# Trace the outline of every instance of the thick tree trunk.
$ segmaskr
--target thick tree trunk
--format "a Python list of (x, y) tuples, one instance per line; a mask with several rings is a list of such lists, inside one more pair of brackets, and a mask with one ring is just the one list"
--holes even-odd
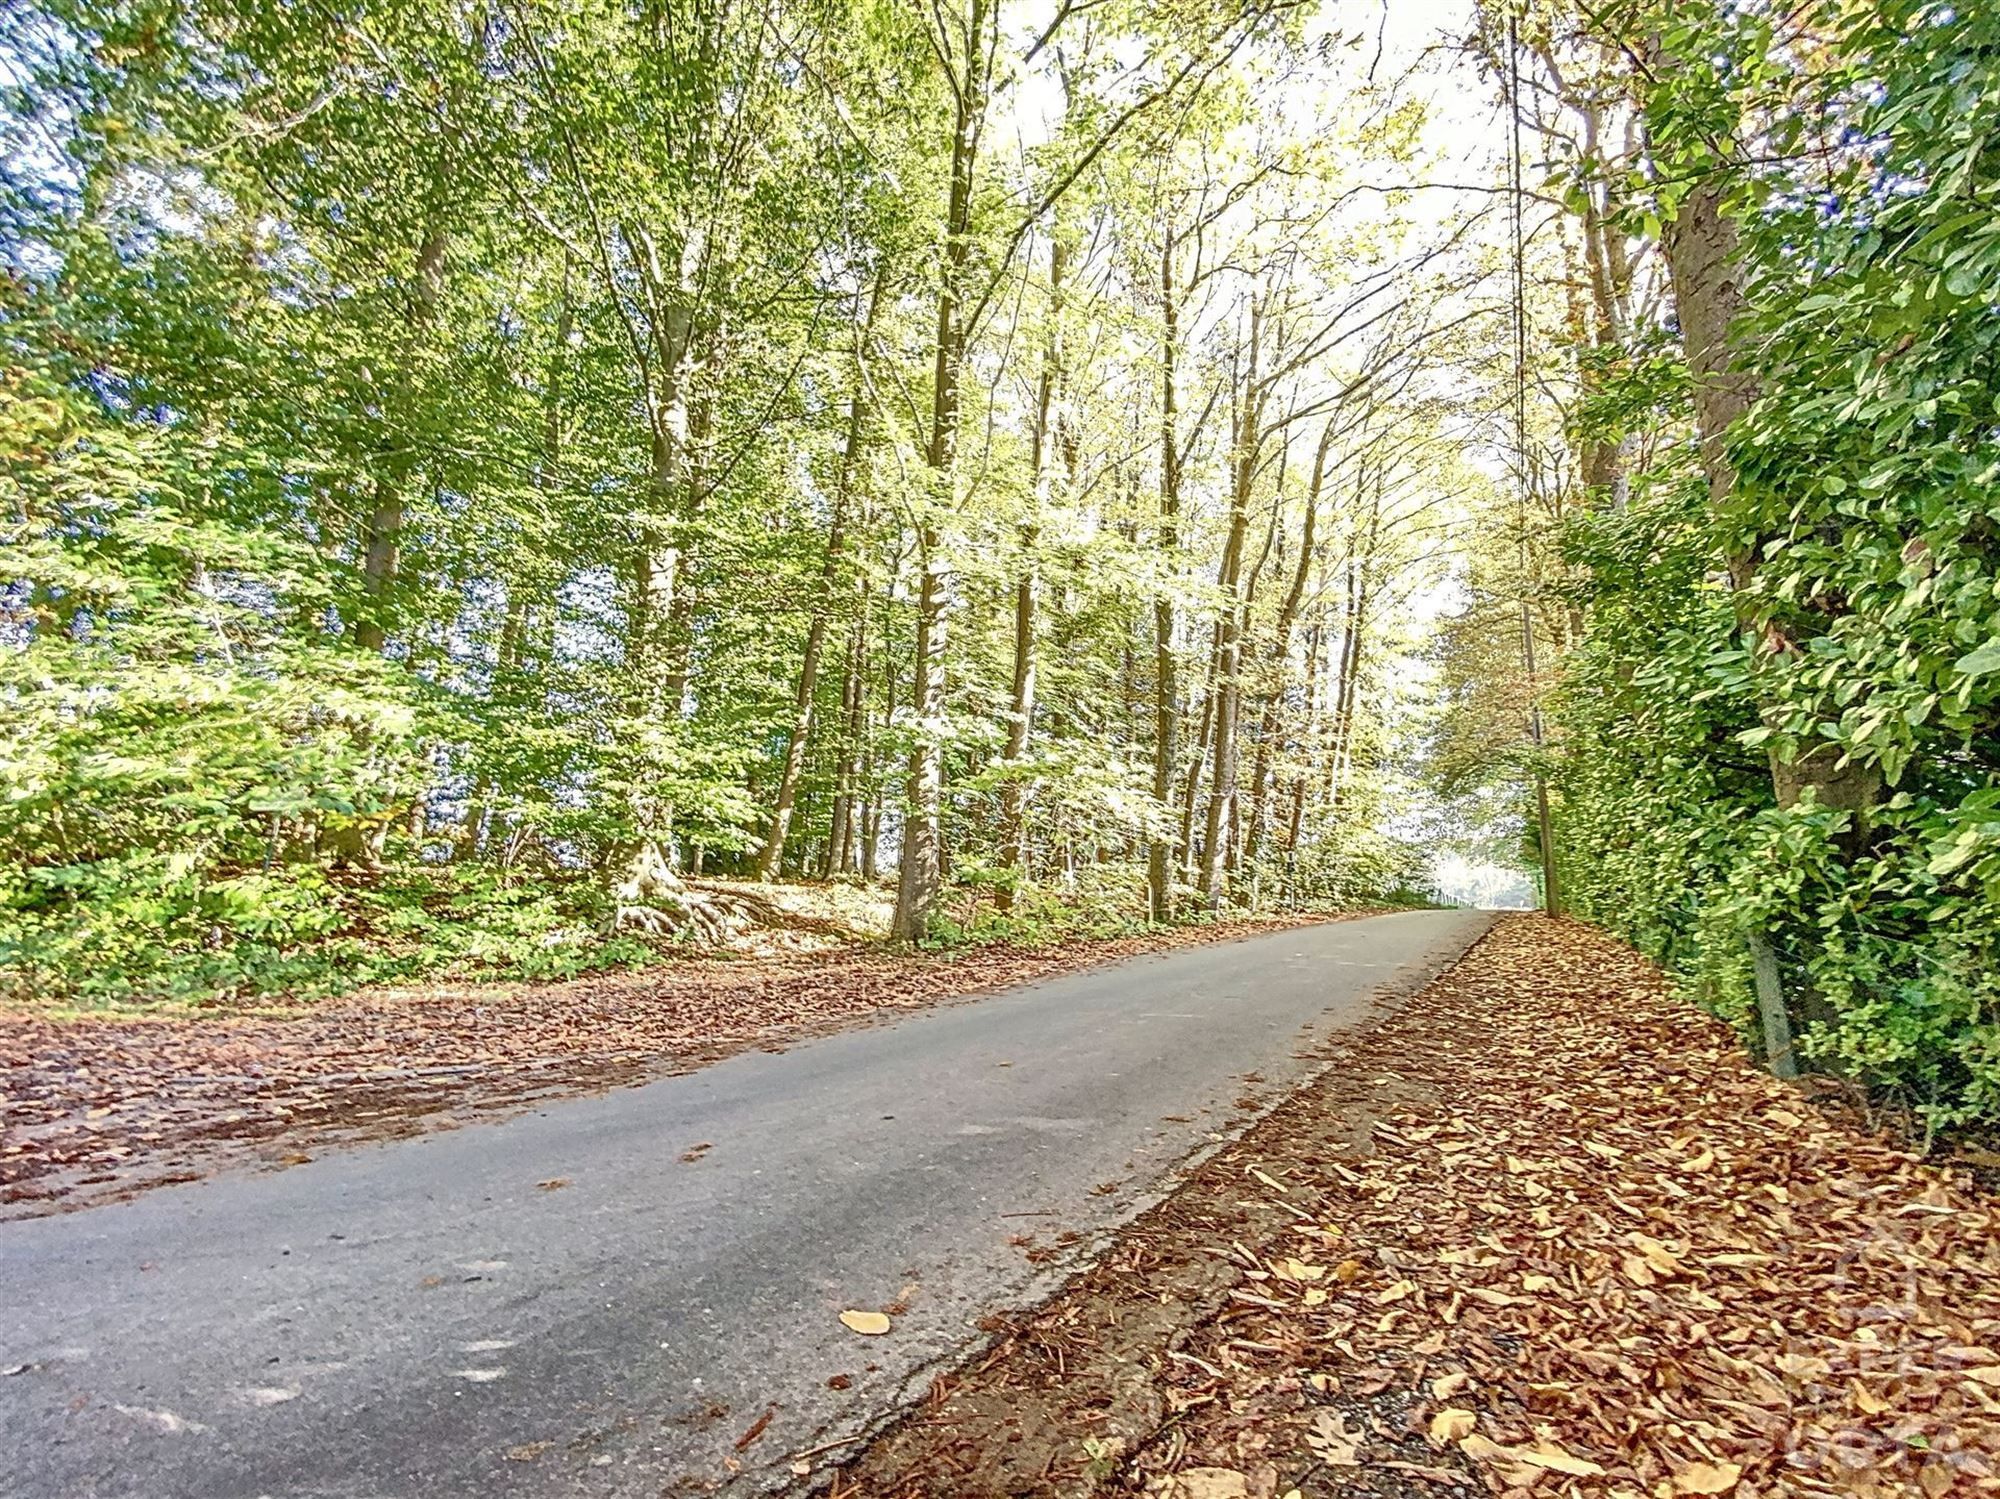
[[(1738, 230), (1724, 204), (1722, 183), (1712, 176), (1700, 179), (1682, 199), (1676, 216), (1664, 227), (1663, 240), (1686, 357), (1691, 371), (1698, 438), (1711, 507), (1721, 512), (1733, 491), (1737, 476), (1726, 449), (1730, 430), (1757, 398), (1756, 380), (1743, 364), (1732, 332), (1745, 307), (1738, 264)], [(1880, 800), (1884, 783), (1875, 765), (1841, 764), (1837, 746), (1821, 745), (1791, 754), (1774, 738), (1769, 755), (1774, 794), (1780, 805), (1790, 807), (1812, 791), (1821, 805), (1864, 817)], [(1759, 652), (1776, 657), (1796, 650), (1780, 631), (1758, 621), (1746, 598), (1760, 562), (1755, 542), (1733, 550), (1726, 560), (1732, 585), (1737, 591), (1741, 624), (1757, 634)]]

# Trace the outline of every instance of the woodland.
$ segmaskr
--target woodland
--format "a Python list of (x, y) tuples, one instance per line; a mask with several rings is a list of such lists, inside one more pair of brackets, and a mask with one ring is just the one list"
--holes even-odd
[(537, 979), (660, 961), (764, 920), (769, 886), (879, 890), (894, 941), (943, 947), (1422, 898), (1443, 852), (1529, 871), (1546, 905), (1629, 939), (1777, 1071), (1825, 1070), (1945, 1133), (2000, 1124), (2000, 14), (1926, 0), (1393, 6), (1245, 0), (0, 0), (0, 999), (66, 1007), (231, 1003), (444, 973)]

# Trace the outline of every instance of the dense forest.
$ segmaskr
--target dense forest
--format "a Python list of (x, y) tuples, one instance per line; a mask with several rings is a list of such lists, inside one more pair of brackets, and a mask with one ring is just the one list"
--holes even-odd
[(283, 992), (447, 969), (540, 977), (630, 961), (757, 917), (756, 881), (841, 881), (894, 896), (893, 937), (928, 944), (1347, 904), (1424, 886), (1444, 850), (1532, 869), (1548, 903), (1627, 935), (1787, 1071), (1805, 1064), (1857, 1079), (1944, 1129), (2000, 1118), (2000, 596), (1993, 559), (2000, 463), (2000, 18), (1936, 3), (1489, 5), (1424, 17), (1288, 0), (6, 0), (0, 189), (0, 736), (0, 990), (65, 1003)]

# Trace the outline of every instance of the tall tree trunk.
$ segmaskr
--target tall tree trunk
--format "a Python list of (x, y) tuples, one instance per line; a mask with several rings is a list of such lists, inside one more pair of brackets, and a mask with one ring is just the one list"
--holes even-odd
[(1221, 570), (1222, 611), (1219, 615), (1213, 721), (1212, 764), (1200, 890), (1209, 911), (1219, 910), (1224, 894), (1228, 816), (1236, 789), (1237, 732), (1241, 697), (1241, 639), (1245, 620), (1240, 582), (1252, 494), (1263, 433), (1263, 386), (1259, 365), (1263, 310), (1261, 300), (1253, 297), (1250, 310), (1246, 373), (1233, 425), (1231, 510)]
[[(354, 635), (358, 646), (379, 653), (386, 648), (386, 623), (392, 607), (390, 597), (399, 576), (402, 531), (405, 519), (407, 488), (416, 468), (417, 452), (408, 432), (396, 434), (376, 481), (372, 506), (364, 522), (363, 584), (369, 607), (355, 622)], [(399, 412), (403, 416), (415, 385), (414, 363), (435, 317), (443, 286), (449, 237), (443, 226), (433, 223), (420, 246), (414, 266), (413, 289), (406, 318)]]
[(939, 517), (954, 507), (962, 373), (969, 331), (964, 318), (972, 235), (972, 209), (978, 145), (987, 110), (990, 0), (969, 0), (963, 68), (956, 92), (950, 180), (945, 221), (945, 266), (938, 297), (933, 383), (932, 421), (927, 454), (932, 489), (919, 530), (919, 584), (911, 704), (917, 727), (907, 773), (902, 851), (892, 937), (899, 942), (917, 942), (927, 935), (942, 886), (942, 724), (945, 702), (944, 661), (951, 586)]
[(836, 790), (831, 813), (828, 868), (830, 876), (855, 873), (857, 836), (864, 793), (862, 778), (862, 742), (866, 729), (866, 693), (868, 633), (869, 587), (864, 574), (856, 606), (856, 614), (845, 653), (841, 696), (842, 722), (836, 769)]
[[(1160, 289), (1162, 300), (1159, 546), (1163, 568), (1172, 574), (1180, 544), (1182, 457), (1179, 432), (1178, 375), (1180, 288), (1175, 266), (1175, 237), (1170, 227), (1164, 235), (1160, 267)], [(1155, 691), (1154, 700), (1153, 791), (1156, 818), (1166, 819), (1171, 801), (1178, 749), (1176, 738), (1180, 717), (1175, 647), (1175, 603), (1170, 585), (1161, 587), (1154, 600)], [(1164, 833), (1156, 833), (1148, 845), (1149, 919), (1158, 923), (1172, 915), (1172, 874), (1176, 847)]]
[(870, 294), (857, 345), (855, 370), (844, 442), (836, 480), (832, 514), (819, 583), (815, 595), (795, 694), (794, 715), (788, 734), (770, 823), (757, 865), (757, 878), (767, 882), (777, 878), (813, 721), (819, 664), (844, 558), (849, 510), (868, 422), (865, 363), (881, 301), (886, 271), (878, 274)]
[(1251, 810), (1243, 855), (1246, 862), (1254, 862), (1261, 844), (1268, 815), (1268, 793), (1271, 765), (1281, 728), (1286, 669), (1291, 651), (1291, 638), (1304, 601), (1316, 547), (1318, 511), (1323, 488), (1326, 461), (1335, 432), (1335, 423), (1328, 421), (1317, 449), (1302, 522), (1299, 550), (1291, 580), (1274, 624), (1268, 659), (1271, 679), (1264, 691), (1264, 711), (1258, 735), (1250, 792)]
[(1031, 513), (1020, 529), (1021, 569), (1015, 584), (1013, 662), (1008, 728), (1002, 759), (1017, 767), (1001, 786), (1000, 853), (1003, 866), (1013, 872), (1014, 882), (1000, 885), (995, 900), (1001, 911), (1012, 910), (1016, 883), (1027, 881), (1029, 868), (1027, 812), (1030, 788), (1017, 769), (1029, 746), (1036, 703), (1037, 671), (1035, 644), (1040, 586), (1038, 550), (1042, 515), (1052, 489), (1053, 451), (1065, 441), (1066, 377), (1062, 323), (1068, 246), (1059, 220), (1051, 233), (1048, 325), (1039, 376), (1031, 443)]
[[(402, 530), (405, 524), (407, 491), (416, 470), (418, 454), (411, 432), (393, 433), (376, 480), (371, 507), (363, 525), (363, 590), (366, 600), (354, 623), (354, 641), (361, 649), (379, 654), (386, 650), (393, 597), (400, 572)], [(413, 269), (413, 288), (406, 316), (396, 415), (407, 418), (416, 387), (416, 364), (433, 323), (443, 287), (449, 241), (447, 230), (434, 218), (418, 250)], [(352, 821), (336, 831), (333, 846), (335, 861), (351, 868), (379, 870), (390, 821), (386, 814), (370, 822)], [(369, 737), (364, 730), (355, 736), (364, 749)]]

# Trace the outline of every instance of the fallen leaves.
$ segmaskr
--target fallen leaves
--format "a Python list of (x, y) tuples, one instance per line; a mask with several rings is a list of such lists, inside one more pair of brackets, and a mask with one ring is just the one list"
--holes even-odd
[[(1472, 1479), (1496, 1493), (1572, 1499), (1892, 1499), (2000, 1492), (2000, 1219), (1993, 1202), (1885, 1140), (1801, 1102), (1799, 1092), (1755, 1070), (1724, 1027), (1666, 994), (1656, 972), (1629, 950), (1582, 925), (1511, 917), (1427, 992), (1343, 1048), (1340, 1068), (1206, 1168), (1184, 1207), (1170, 1200), (1147, 1253), (1170, 1231), (1238, 1280), (1206, 1322), (1175, 1328), (1156, 1383), (1173, 1435), (1140, 1452), (1121, 1492), (1177, 1493), (1162, 1483), (1195, 1470), (1251, 1474), (1251, 1495), (1420, 1493)], [(959, 1464), (956, 1494), (987, 1494)]]
[(891, 1329), (891, 1319), (885, 1314), (878, 1311), (851, 1309), (841, 1311), (839, 1321), (850, 1330), (863, 1336), (878, 1336), (887, 1334)]

